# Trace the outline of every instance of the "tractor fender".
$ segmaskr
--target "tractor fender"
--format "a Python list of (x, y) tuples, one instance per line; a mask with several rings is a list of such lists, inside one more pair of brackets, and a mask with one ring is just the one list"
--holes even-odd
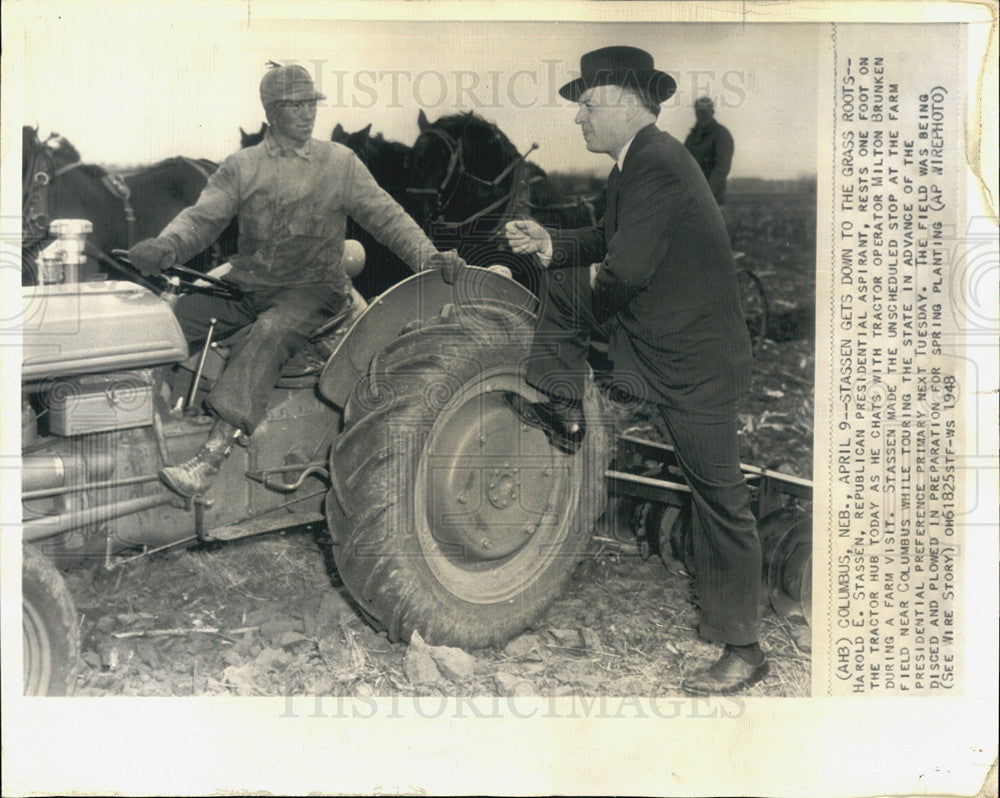
[(409, 325), (416, 321), (429, 321), (437, 317), (448, 303), (458, 305), (465, 301), (497, 300), (535, 312), (538, 300), (530, 291), (512, 279), (484, 268), (469, 266), (459, 272), (453, 285), (447, 284), (437, 269), (419, 272), (397, 284), (373, 300), (365, 311), (358, 317), (325, 364), (318, 383), (318, 390), (323, 397), (342, 409), (358, 380), (366, 374), (373, 357), (379, 353)]

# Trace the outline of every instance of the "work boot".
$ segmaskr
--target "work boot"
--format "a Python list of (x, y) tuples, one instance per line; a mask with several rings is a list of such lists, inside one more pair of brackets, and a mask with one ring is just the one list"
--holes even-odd
[(203, 494), (210, 488), (224, 461), (231, 452), (235, 441), (241, 434), (240, 429), (218, 418), (215, 423), (209, 438), (196, 456), (181, 464), (163, 468), (159, 473), (160, 479), (173, 491), (186, 498)]

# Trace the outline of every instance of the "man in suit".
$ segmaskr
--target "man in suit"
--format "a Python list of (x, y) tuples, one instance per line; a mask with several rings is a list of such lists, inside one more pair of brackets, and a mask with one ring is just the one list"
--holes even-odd
[(609, 177), (604, 227), (550, 233), (532, 220), (509, 222), (504, 231), (513, 252), (537, 254), (546, 271), (532, 352), (526, 368), (526, 380), (548, 398), (531, 406), (511, 401), (523, 418), (545, 428), (554, 444), (568, 453), (575, 452), (587, 432), (582, 403), (591, 330), (599, 326), (607, 333), (617, 389), (658, 405), (691, 491), (695, 575), (702, 637), (726, 645), (717, 663), (684, 679), (683, 688), (692, 694), (730, 694), (765, 678), (769, 666), (758, 642), (761, 553), (748, 492), (739, 464), (736, 409), (750, 389), (751, 353), (748, 331), (740, 313), (734, 264), (723, 219), (700, 167), (680, 142), (654, 125), (661, 105), (676, 89), (672, 77), (654, 69), (652, 55), (633, 47), (609, 47), (586, 54), (581, 58), (581, 77), (561, 88), (561, 95), (580, 104), (576, 118), (589, 151), (606, 153), (616, 162)]

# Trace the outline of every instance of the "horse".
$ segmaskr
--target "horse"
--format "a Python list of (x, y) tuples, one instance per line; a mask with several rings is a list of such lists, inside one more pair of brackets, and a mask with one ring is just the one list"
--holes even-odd
[[(338, 122), (332, 134), (331, 140), (350, 148), (364, 164), (379, 185), (401, 204), (405, 197), (411, 148), (401, 142), (388, 140), (381, 133), (371, 136), (371, 124), (350, 134)], [(412, 273), (406, 263), (353, 219), (349, 219), (347, 235), (360, 241), (366, 250), (367, 266), (354, 281), (355, 286), (366, 299), (370, 299), (386, 290)]]
[(439, 249), (455, 249), (470, 264), (482, 266), (506, 265), (519, 282), (537, 293), (538, 275), (534, 259), (513, 254), (506, 245), (502, 232), (503, 225), (512, 219), (528, 217), (530, 199), (525, 158), (497, 126), (472, 112), (444, 116), (431, 123), (421, 109), (417, 121), (420, 132), (412, 150), (405, 207)]
[(346, 146), (355, 152), (381, 186), (398, 200), (402, 197), (405, 190), (412, 148), (404, 143), (386, 139), (381, 132), (371, 136), (371, 124), (350, 134), (338, 122), (332, 134), (331, 140)]
[[(107, 254), (113, 249), (126, 249), (145, 238), (157, 235), (181, 211), (195, 202), (217, 165), (211, 161), (177, 156), (124, 176), (110, 174), (100, 166), (83, 163), (74, 147), (64, 139), (52, 136), (44, 143), (40, 141), (35, 128), (24, 127), (22, 133), (22, 246), (23, 282), (34, 282), (34, 256), (49, 239), (48, 224), (52, 219), (69, 218), (87, 219), (93, 224), (93, 232), (88, 238), (88, 263), (81, 275), (81, 280), (98, 277), (102, 266), (115, 266)], [(234, 219), (210, 250), (197, 256), (186, 264), (190, 267), (204, 272), (236, 252), (237, 229)]]
[(517, 149), (497, 126), (471, 111), (442, 117), (431, 123), (421, 109), (417, 120), (420, 133), (412, 149), (407, 192), (407, 206), (415, 220), (425, 229), (466, 226), (488, 215), (496, 218), (522, 208), (527, 197), (524, 160)]
[(240, 145), (241, 149), (246, 148), (260, 144), (263, 140), (268, 127), (267, 123), (263, 122), (258, 133), (248, 133), (240, 126)]

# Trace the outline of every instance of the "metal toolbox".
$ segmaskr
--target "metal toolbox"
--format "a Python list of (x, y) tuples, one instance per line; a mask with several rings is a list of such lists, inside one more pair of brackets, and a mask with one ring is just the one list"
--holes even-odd
[(51, 433), (66, 436), (109, 431), (151, 425), (153, 417), (153, 398), (152, 375), (148, 369), (124, 372), (63, 378), (53, 383), (47, 392), (49, 427)]

